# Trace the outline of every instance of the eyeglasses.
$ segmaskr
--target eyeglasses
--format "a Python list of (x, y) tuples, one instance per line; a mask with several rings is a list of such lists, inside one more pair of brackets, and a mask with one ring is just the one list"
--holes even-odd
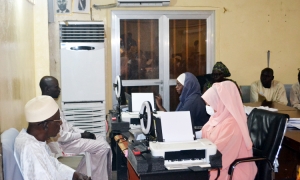
[(39, 123), (37, 124), (39, 125), (43, 123), (53, 121), (60, 122), (61, 125), (62, 121), (61, 119), (57, 120), (46, 120)]

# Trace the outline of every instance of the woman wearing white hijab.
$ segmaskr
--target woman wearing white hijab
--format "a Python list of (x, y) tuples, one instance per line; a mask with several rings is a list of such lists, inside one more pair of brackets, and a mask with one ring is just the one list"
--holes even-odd
[[(197, 79), (192, 73), (186, 72), (177, 77), (177, 81), (176, 90), (178, 94), (180, 94), (179, 98), (180, 102), (177, 107), (175, 111), (190, 111), (191, 118), (193, 126), (202, 126), (208, 121), (209, 117), (205, 110), (205, 104), (202, 98), (201, 97), (202, 93), (201, 95), (200, 85)], [(166, 111), (164, 107), (162, 105), (162, 100), (160, 96), (156, 96), (156, 102), (157, 106), (160, 111)]]
[[(225, 81), (218, 83), (214, 83), (212, 87), (205, 92), (202, 96), (207, 105), (207, 111), (211, 116), (208, 122), (202, 127), (202, 137), (208, 139), (214, 143), (222, 154), (222, 167), (219, 179), (222, 180), (226, 180), (229, 178), (228, 171), (229, 166), (235, 159), (239, 158), (252, 157), (252, 143), (247, 126), (247, 119), (243, 107), (239, 92), (234, 83), (230, 81)], [(254, 162), (240, 163), (235, 169), (233, 179), (236, 180), (254, 180), (257, 170), (257, 168)], [(215, 179), (217, 175), (217, 171), (210, 171), (210, 179)]]

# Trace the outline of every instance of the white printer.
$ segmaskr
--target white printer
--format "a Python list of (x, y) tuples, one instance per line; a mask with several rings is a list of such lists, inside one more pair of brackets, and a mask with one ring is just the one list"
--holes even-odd
[(160, 112), (160, 122), (159, 124), (161, 127), (156, 126), (156, 131), (161, 131), (161, 142), (155, 141), (150, 141), (149, 146), (152, 156), (160, 156), (164, 158), (164, 164), (167, 169), (186, 169), (193, 166), (198, 166), (202, 168), (206, 167), (210, 167), (210, 161), (209, 157), (217, 153), (217, 146), (207, 139), (200, 139), (194, 140), (194, 136), (189, 111), (179, 111), (175, 112)]

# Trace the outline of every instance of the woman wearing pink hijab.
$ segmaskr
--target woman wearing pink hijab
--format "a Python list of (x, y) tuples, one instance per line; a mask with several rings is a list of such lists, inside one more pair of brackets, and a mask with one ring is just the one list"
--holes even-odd
[[(202, 127), (202, 137), (208, 139), (214, 143), (222, 154), (222, 167), (219, 180), (229, 180), (228, 169), (231, 163), (237, 158), (252, 157), (252, 143), (247, 126), (247, 120), (239, 92), (235, 84), (231, 80), (218, 83), (214, 83), (212, 87), (205, 92), (202, 96), (207, 105), (206, 110), (211, 116), (208, 122)], [(257, 170), (257, 168), (254, 162), (240, 163), (235, 169), (233, 177), (234, 180), (254, 180)], [(217, 175), (217, 171), (210, 171), (210, 180), (215, 179)]]

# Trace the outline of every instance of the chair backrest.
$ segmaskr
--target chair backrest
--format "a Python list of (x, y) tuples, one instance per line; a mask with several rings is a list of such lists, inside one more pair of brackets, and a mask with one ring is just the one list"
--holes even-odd
[(19, 133), (15, 128), (10, 128), (2, 133), (1, 136), (2, 147), (3, 153), (3, 167), (4, 179), (7, 180), (13, 179), (14, 180), (23, 180), (23, 178), (20, 170), (14, 156), (14, 147), (15, 139)]
[(289, 117), (288, 115), (264, 110), (260, 109), (254, 109), (248, 117), (248, 127), (251, 139), (253, 143), (253, 155), (266, 156), (272, 163), (274, 160), (278, 149), (281, 144), (284, 134), (286, 126), (287, 120)]
[[(249, 114), (247, 123), (251, 139), (253, 143), (253, 156), (262, 156), (268, 158), (271, 163), (273, 163), (280, 148), (284, 135), (287, 121), (289, 117), (288, 115), (264, 110), (260, 109), (255, 109)], [(267, 170), (267, 166), (264, 164), (257, 164), (259, 172), (264, 172), (260, 174), (266, 174)]]
[(250, 101), (250, 86), (240, 86), (240, 88), (242, 95), (243, 103), (249, 103)]

